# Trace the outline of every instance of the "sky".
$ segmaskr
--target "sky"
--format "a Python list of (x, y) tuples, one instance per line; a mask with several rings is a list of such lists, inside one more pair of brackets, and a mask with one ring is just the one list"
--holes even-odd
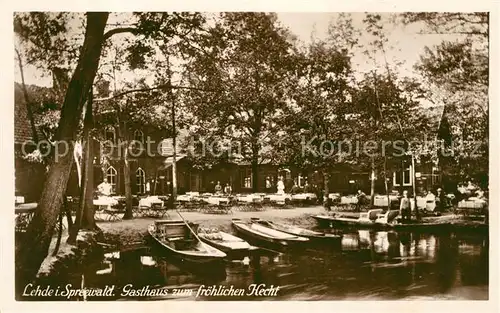
[[(411, 76), (417, 75), (413, 67), (423, 53), (426, 46), (431, 47), (438, 44), (444, 40), (454, 40), (457, 36), (432, 34), (423, 34), (419, 33), (423, 29), (421, 25), (410, 25), (408, 26), (396, 25), (390, 22), (391, 13), (381, 13), (385, 34), (388, 38), (388, 45), (393, 46), (386, 51), (386, 56), (389, 63), (396, 59), (405, 63), (397, 68), (400, 75)], [(334, 22), (338, 17), (338, 13), (321, 13), (308, 12), (304, 13), (294, 12), (292, 13), (278, 13), (279, 20), (283, 25), (287, 27), (305, 43), (311, 43), (311, 32), (314, 31), (315, 35), (318, 39), (326, 39), (329, 22)], [(364, 72), (373, 68), (374, 63), (359, 51), (354, 56), (352, 61), (355, 69), (360, 72)], [(366, 14), (359, 12), (352, 13), (353, 25), (360, 30), (364, 30), (363, 20)], [(360, 37), (360, 44), (368, 44), (371, 39), (370, 35)], [(384, 63), (384, 56), (380, 54), (375, 58), (379, 66)]]
[[(400, 25), (394, 26), (394, 24), (388, 22), (390, 17), (390, 13), (381, 13), (384, 22), (384, 29), (389, 40), (389, 45), (393, 47), (387, 50), (386, 57), (389, 63), (392, 63), (394, 59), (405, 62), (397, 68), (399, 75), (406, 76), (416, 76), (413, 65), (417, 62), (425, 47), (438, 44), (445, 39), (450, 40), (455, 39), (447, 35), (439, 35), (419, 34), (421, 27), (417, 25), (405, 27)], [(311, 42), (311, 33), (315, 33), (315, 38), (322, 39), (326, 39), (329, 23), (335, 21), (339, 13), (310, 12), (300, 13), (302, 12), (285, 13), (277, 12), (279, 22), (297, 36), (299, 40), (306, 44)], [(26, 83), (44, 86), (51, 86), (52, 80), (50, 76), (44, 76), (33, 67), (25, 65), (24, 74)], [(353, 66), (359, 77), (365, 72), (374, 67), (373, 61), (370, 60), (359, 51), (354, 54), (353, 60)], [(353, 22), (355, 27), (363, 30), (363, 25), (362, 21), (365, 15), (362, 13), (352, 13)], [(384, 64), (384, 56), (380, 53), (376, 58), (379, 68)], [(21, 82), (18, 66), (15, 66), (15, 82)], [(368, 36), (361, 36), (360, 42), (366, 44), (372, 39)]]

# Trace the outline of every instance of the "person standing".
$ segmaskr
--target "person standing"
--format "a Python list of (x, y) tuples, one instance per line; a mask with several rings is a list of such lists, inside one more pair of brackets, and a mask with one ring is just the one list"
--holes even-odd
[(400, 202), (400, 212), (403, 221), (407, 220), (407, 221), (411, 220), (411, 205), (410, 200), (408, 196), (408, 192), (406, 189), (403, 193), (403, 195)]
[(265, 180), (266, 188), (267, 189), (271, 189), (272, 187), (272, 183), (270, 177), (268, 177), (270, 176), (266, 177), (266, 182)]
[(221, 194), (222, 192), (222, 187), (220, 183), (220, 181), (218, 181), (214, 189), (216, 195), (217, 194)]
[(321, 204), (324, 202), (323, 196), (324, 197), (323, 193), (323, 189), (318, 186), (319, 185), (314, 185), (314, 188), (318, 203)]
[(363, 191), (359, 190), (358, 189), (356, 197), (357, 199), (356, 207), (356, 211), (359, 212), (361, 211), (361, 207), (366, 203), (366, 195)]
[(440, 188), (437, 189), (437, 194), (435, 199), (436, 203), (436, 212), (439, 214), (443, 213), (446, 205), (445, 201), (445, 196), (443, 190)]
[(97, 187), (98, 192), (100, 196), (104, 196), (108, 197), (110, 196), (112, 191), (112, 187), (111, 184), (108, 183), (107, 178), (104, 178), (101, 184), (100, 183)]
[(285, 194), (285, 186), (283, 180), (283, 179), (281, 176), (278, 180), (277, 187), (277, 194), (281, 194), (281, 195)]
[(227, 183), (224, 189), (224, 193), (227, 195), (230, 195), (232, 193), (232, 189), (230, 185), (228, 184), (230, 183)]

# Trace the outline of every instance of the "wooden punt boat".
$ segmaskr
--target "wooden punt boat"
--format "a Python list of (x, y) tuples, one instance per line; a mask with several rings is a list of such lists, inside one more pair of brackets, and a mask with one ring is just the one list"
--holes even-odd
[(396, 230), (405, 231), (425, 231), (446, 230), (450, 229), (451, 224), (446, 222), (403, 221), (397, 218), (399, 214), (399, 210), (390, 210), (382, 214), (380, 209), (375, 210), (370, 210), (366, 213), (361, 213), (359, 219), (351, 218), (346, 218), (331, 216), (325, 216), (321, 215), (313, 216), (317, 221), (320, 226), (333, 227), (349, 227), (359, 229)]
[(273, 229), (286, 233), (307, 238), (310, 240), (316, 240), (314, 241), (323, 240), (334, 240), (334, 239), (338, 240), (342, 239), (340, 235), (328, 234), (307, 229), (299, 227), (292, 225), (275, 222), (266, 220), (262, 220), (258, 218), (252, 218), (252, 221)]
[(228, 255), (232, 257), (237, 256), (243, 256), (248, 255), (249, 251), (256, 249), (244, 240), (231, 234), (221, 231), (215, 228), (198, 228), (198, 236), (200, 240), (222, 251)]
[(290, 234), (267, 227), (258, 223), (250, 222), (245, 222), (240, 219), (233, 219), (232, 222), (233, 227), (235, 228), (237, 232), (259, 242), (261, 244), (267, 244), (276, 245), (284, 247), (291, 246), (309, 241), (309, 239), (304, 237)]
[(372, 209), (365, 213), (360, 213), (359, 218), (351, 217), (339, 216), (319, 215), (311, 216), (316, 220), (320, 226), (332, 227), (341, 226), (347, 226), (370, 227), (378, 227), (382, 223), (376, 223), (376, 220), (380, 218), (380, 214), (384, 211), (381, 209)]
[(414, 232), (423, 231), (446, 231), (451, 230), (452, 224), (448, 222), (426, 222), (411, 221), (407, 222), (400, 222), (390, 225), (386, 228), (391, 228), (398, 231), (416, 231)]
[(219, 261), (226, 257), (226, 254), (218, 249), (213, 247), (208, 244), (203, 242), (192, 232), (197, 230), (197, 224), (190, 223), (190, 228), (184, 221), (178, 220), (157, 220), (148, 227), (148, 232), (157, 244), (161, 247), (163, 251), (182, 261), (201, 264)]

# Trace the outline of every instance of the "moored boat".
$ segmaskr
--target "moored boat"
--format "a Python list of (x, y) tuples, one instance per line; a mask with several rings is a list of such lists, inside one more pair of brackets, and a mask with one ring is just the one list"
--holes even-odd
[(297, 236), (270, 228), (265, 226), (258, 223), (250, 222), (245, 222), (240, 219), (235, 218), (231, 221), (233, 226), (237, 232), (261, 243), (262, 244), (268, 244), (277, 245), (283, 247), (291, 246), (309, 241), (309, 239), (301, 236)]
[(411, 221), (409, 222), (399, 222), (389, 225), (392, 229), (402, 231), (417, 231), (415, 232), (422, 231), (437, 231), (435, 230), (443, 231), (451, 229), (452, 224), (448, 222), (425, 222)]
[(195, 232), (198, 226), (197, 224), (192, 223), (188, 226), (184, 221), (176, 220), (157, 220), (148, 227), (148, 232), (154, 240), (165, 252), (180, 260), (195, 263), (209, 263), (221, 260), (226, 257), (226, 254), (218, 249), (213, 247), (199, 239), (194, 232)]
[(381, 223), (374, 222), (381, 217), (379, 215), (384, 211), (381, 209), (372, 209), (365, 213), (360, 213), (359, 217), (336, 216), (336, 215), (331, 216), (327, 215), (317, 215), (311, 216), (316, 220), (320, 226), (332, 227), (341, 226), (347, 226), (370, 227), (379, 227)]
[(286, 233), (307, 238), (310, 240), (331, 240), (336, 239), (340, 241), (341, 237), (340, 235), (328, 234), (307, 229), (292, 225), (275, 222), (267, 220), (262, 220), (258, 218), (251, 219), (255, 222), (270, 228)]
[(450, 229), (451, 223), (441, 221), (437, 222), (423, 221), (417, 221), (413, 220), (409, 221), (404, 221), (397, 218), (399, 215), (399, 210), (390, 210), (384, 213), (381, 213), (382, 210), (376, 209), (378, 210), (370, 210), (366, 213), (361, 213), (359, 218), (350, 218), (322, 215), (311, 216), (317, 221), (320, 226), (327, 227), (344, 227), (360, 229), (394, 230), (415, 231), (425, 231), (446, 230)]
[(231, 234), (221, 231), (215, 228), (198, 228), (198, 236), (200, 240), (222, 251), (228, 255), (232, 257), (248, 255), (250, 250), (256, 249), (244, 240)]

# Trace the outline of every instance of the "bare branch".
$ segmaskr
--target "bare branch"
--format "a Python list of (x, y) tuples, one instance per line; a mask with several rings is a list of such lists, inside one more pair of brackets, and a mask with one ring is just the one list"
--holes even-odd
[(175, 89), (180, 89), (195, 90), (209, 92), (218, 92), (214, 90), (209, 90), (200, 88), (185, 86), (177, 86), (169, 84), (163, 84), (154, 87), (142, 88), (128, 90), (109, 97), (104, 98), (94, 99), (94, 101), (105, 101), (122, 97), (129, 94), (139, 92), (153, 91), (154, 90), (166, 89), (170, 90)]

